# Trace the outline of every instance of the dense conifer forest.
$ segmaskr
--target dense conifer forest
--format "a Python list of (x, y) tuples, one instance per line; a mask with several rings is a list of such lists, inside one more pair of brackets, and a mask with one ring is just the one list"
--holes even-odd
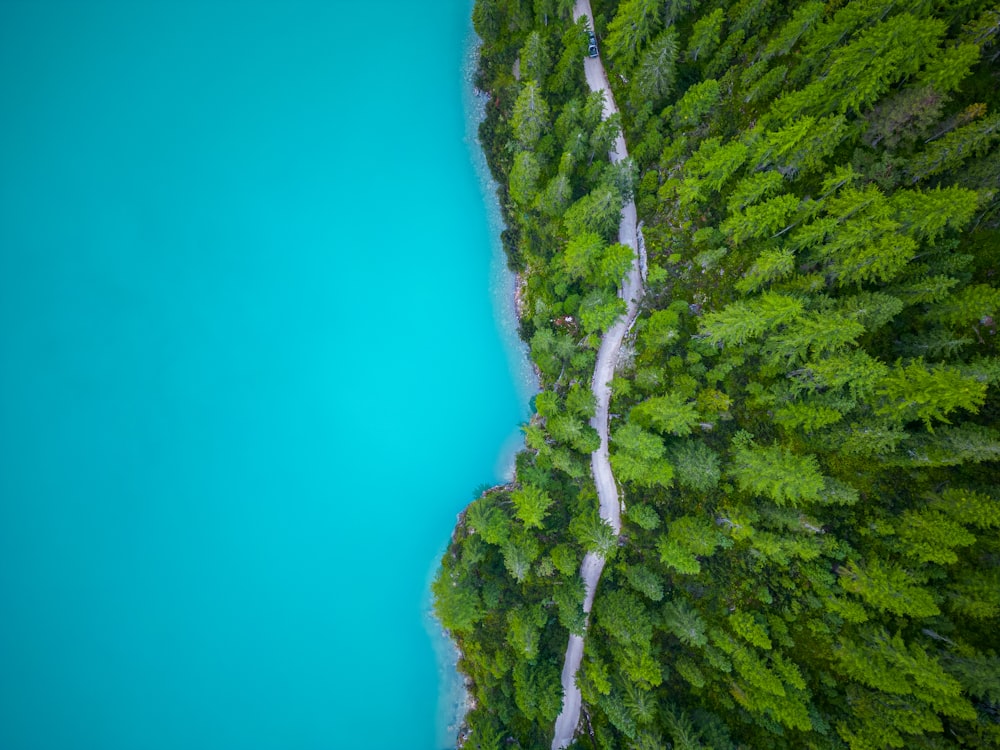
[[(712, 748), (1000, 748), (1000, 359), (997, 352), (1000, 284), (1000, 6), (981, 0), (594, 0), (591, 23), (575, 23), (567, 0), (477, 0), (473, 23), (483, 42), (477, 85), (490, 97), (480, 137), (500, 186), (509, 263), (523, 279), (521, 331), (542, 379), (513, 484), (487, 491), (467, 508), (434, 586), (439, 617), (459, 642), (474, 701), (463, 736), (467, 749), (548, 748), (561, 703), (560, 670), (569, 632), (587, 633), (579, 682), (585, 704), (575, 747), (603, 749)], [(625, 308), (616, 291), (633, 251), (617, 242), (618, 213), (630, 198), (637, 204), (648, 256), (647, 292), (612, 381), (611, 459), (624, 504), (620, 538), (599, 517), (588, 455), (597, 447), (590, 384), (599, 337)], [(621, 114), (602, 122), (600, 97), (589, 93), (582, 76), (590, 26), (596, 35)], [(588, 550), (608, 559), (589, 620), (584, 617), (580, 562)], [(633, 159), (613, 166), (606, 153), (621, 130)]]

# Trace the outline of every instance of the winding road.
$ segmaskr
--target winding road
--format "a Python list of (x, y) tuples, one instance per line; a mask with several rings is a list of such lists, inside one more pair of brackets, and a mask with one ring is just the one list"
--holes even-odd
[[(624, 335), (634, 322), (643, 292), (641, 270), (645, 265), (640, 256), (642, 249), (639, 244), (635, 202), (630, 202), (623, 207), (619, 231), (619, 242), (632, 248), (635, 254), (631, 268), (622, 281), (619, 295), (627, 304), (626, 313), (605, 333), (600, 346), (592, 382), (592, 391), (596, 400), (596, 412), (591, 424), (600, 435), (600, 446), (592, 455), (592, 471), (599, 499), (600, 515), (613, 529), (617, 537), (621, 530), (619, 497), (616, 482), (609, 463), (608, 446), (608, 414), (611, 382)], [(561, 675), (564, 696), (562, 710), (556, 721), (551, 750), (562, 750), (573, 740), (579, 720), (581, 707), (581, 693), (576, 684), (576, 676), (582, 659), (584, 642), (582, 637), (571, 634)], [(603, 92), (605, 97), (604, 119), (617, 111), (601, 59), (587, 57), (584, 61), (587, 82), (591, 90)], [(604, 558), (589, 552), (583, 560), (580, 573), (585, 585), (584, 611), (589, 617), (597, 586), (605, 564)], [(609, 156), (613, 163), (628, 157), (624, 136), (619, 135)], [(590, 0), (577, 0), (574, 9), (574, 18), (593, 18)]]

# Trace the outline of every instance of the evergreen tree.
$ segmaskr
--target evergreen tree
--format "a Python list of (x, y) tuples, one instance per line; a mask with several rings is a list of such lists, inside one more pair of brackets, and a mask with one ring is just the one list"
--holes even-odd
[(511, 493), (511, 499), (514, 505), (517, 518), (529, 528), (541, 528), (543, 520), (554, 501), (545, 491), (527, 483), (521, 488)]
[(927, 366), (918, 360), (906, 365), (898, 362), (882, 380), (875, 393), (886, 400), (880, 408), (881, 413), (893, 415), (904, 421), (917, 418), (923, 421), (928, 430), (933, 431), (932, 420), (950, 423), (947, 416), (957, 407), (974, 411), (985, 402), (986, 394), (986, 384), (962, 374), (957, 369), (941, 365)]
[(710, 57), (717, 48), (720, 42), (723, 25), (725, 21), (724, 9), (718, 8), (711, 13), (698, 20), (694, 25), (688, 41), (686, 54), (693, 61)]
[(672, 90), (677, 76), (677, 60), (679, 52), (678, 37), (675, 27), (670, 26), (655, 38), (648, 48), (642, 55), (635, 78), (635, 85), (638, 99), (653, 102), (662, 101)]
[(631, 68), (637, 60), (642, 49), (661, 27), (661, 4), (656, 0), (625, 0), (609, 25), (606, 46), (609, 56), (624, 66)]
[(650, 398), (633, 408), (630, 414), (630, 420), (641, 426), (662, 433), (674, 434), (682, 437), (690, 434), (694, 426), (701, 420), (694, 403), (686, 400), (683, 395), (677, 392), (672, 392), (662, 396)]
[(542, 94), (539, 84), (532, 80), (527, 82), (518, 96), (514, 106), (512, 124), (518, 141), (523, 149), (528, 150), (533, 149), (541, 135), (550, 127), (550, 109)]
[(743, 491), (766, 496), (779, 505), (790, 503), (794, 505), (818, 500), (824, 487), (824, 480), (815, 457), (810, 455), (797, 455), (778, 445), (764, 447), (754, 446), (738, 447), (733, 456), (734, 461), (731, 472)]
[(523, 80), (530, 80), (544, 86), (550, 64), (548, 51), (541, 34), (535, 29), (528, 36), (520, 54), (520, 73)]

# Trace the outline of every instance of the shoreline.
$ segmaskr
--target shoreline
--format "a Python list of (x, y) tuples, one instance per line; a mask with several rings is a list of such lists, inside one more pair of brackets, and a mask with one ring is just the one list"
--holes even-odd
[(525, 406), (538, 390), (539, 376), (530, 357), (528, 346), (520, 337), (521, 299), (524, 281), (519, 274), (511, 271), (507, 264), (508, 256), (502, 240), (502, 234), (506, 227), (497, 193), (499, 187), (488, 165), (485, 150), (479, 138), (479, 126), (485, 120), (487, 103), (491, 101), (490, 94), (477, 88), (475, 82), (481, 44), (472, 27), (470, 18), (469, 33), (463, 73), (463, 105), (466, 121), (465, 139), (471, 161), (479, 179), (480, 189), (486, 210), (491, 249), (489, 291), (494, 310), (494, 319), (504, 344), (510, 369), (519, 398)]
[[(481, 42), (472, 27), (470, 16), (462, 76), (462, 92), (466, 126), (465, 139), (471, 161), (477, 175), (486, 211), (490, 248), (490, 275), (488, 288), (494, 311), (494, 319), (507, 355), (508, 366), (524, 409), (524, 421), (530, 418), (530, 400), (539, 389), (540, 374), (530, 357), (528, 347), (519, 334), (525, 282), (521, 275), (510, 270), (507, 264), (508, 257), (501, 238), (505, 225), (497, 193), (499, 186), (490, 171), (478, 132), (479, 126), (485, 119), (489, 93), (476, 88), (474, 81), (479, 64)], [(425, 621), (438, 664), (439, 677), (436, 734), (442, 748), (462, 748), (469, 737), (466, 715), (477, 705), (472, 692), (472, 678), (459, 668), (464, 656), (458, 639), (441, 624), (434, 611), (434, 601), (429, 584), (439, 572), (442, 558), (455, 542), (456, 534), (464, 525), (468, 502), (458, 514), (447, 543), (435, 557), (428, 575), (428, 598)], [(515, 457), (524, 447), (524, 434), (518, 429), (497, 449), (496, 474), (505, 480), (490, 487), (474, 499), (510, 486), (514, 478)]]

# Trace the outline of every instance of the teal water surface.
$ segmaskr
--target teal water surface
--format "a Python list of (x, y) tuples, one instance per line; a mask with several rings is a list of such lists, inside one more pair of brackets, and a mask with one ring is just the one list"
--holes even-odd
[(210, 1), (8, 0), (0, 4), (0, 600), (0, 747), (5, 750), (288, 749), (438, 749), (439, 669), (426, 625), (427, 579), (472, 488), (503, 473), (501, 452), (526, 414), (509, 331), (496, 323), (494, 249), (462, 104), (470, 2)]

